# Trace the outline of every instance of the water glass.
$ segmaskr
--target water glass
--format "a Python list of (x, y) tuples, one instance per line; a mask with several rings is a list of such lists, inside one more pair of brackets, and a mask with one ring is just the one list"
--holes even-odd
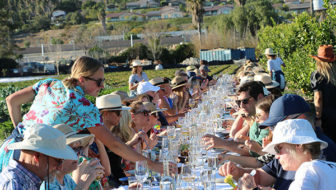
[(140, 161), (136, 161), (135, 174), (137, 180), (140, 181), (141, 184), (147, 179), (149, 174), (148, 169), (147, 162), (146, 160), (142, 160)]

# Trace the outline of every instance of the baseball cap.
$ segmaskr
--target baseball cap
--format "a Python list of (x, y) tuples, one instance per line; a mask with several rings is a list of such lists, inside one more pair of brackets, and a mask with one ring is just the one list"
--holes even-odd
[(310, 107), (308, 104), (301, 96), (293, 94), (285, 94), (277, 99), (273, 102), (270, 108), (269, 116), (267, 120), (260, 124), (259, 128), (263, 129), (269, 126), (271, 127), (276, 125), (278, 122), (282, 121), (288, 116), (294, 114), (302, 114), (311, 111)]

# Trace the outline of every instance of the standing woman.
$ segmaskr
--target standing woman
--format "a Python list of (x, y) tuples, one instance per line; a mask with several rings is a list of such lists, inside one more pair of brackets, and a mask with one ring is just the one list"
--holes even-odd
[(130, 75), (129, 79), (129, 83), (130, 97), (133, 97), (137, 95), (137, 89), (139, 82), (144, 81), (148, 81), (148, 78), (145, 72), (144, 73), (142, 69), (142, 65), (140, 61), (141, 60), (133, 60), (132, 64), (131, 62), (132, 71), (132, 75)]
[(267, 67), (272, 80), (276, 81), (280, 84), (280, 88), (283, 92), (284, 91), (285, 85), (285, 79), (284, 74), (282, 71), (282, 70), (281, 66), (286, 67), (285, 63), (283, 62), (281, 58), (277, 57), (277, 56), (273, 51), (271, 48), (267, 48), (264, 53), (266, 56), (268, 60), (267, 63)]
[(312, 73), (310, 78), (311, 82), (311, 86), (314, 92), (314, 101), (316, 116), (316, 121), (315, 125), (320, 126), (329, 137), (335, 141), (336, 141), (336, 125), (335, 127), (336, 119), (336, 83), (336, 65), (335, 61), (336, 59), (332, 45), (323, 45), (319, 47), (317, 56), (312, 56), (316, 61), (316, 70)]
[[(26, 128), (32, 126), (36, 123), (43, 123), (48, 125), (65, 124), (69, 125), (73, 131), (78, 132), (87, 128), (91, 134), (92, 134), (111, 150), (118, 155), (126, 159), (134, 162), (138, 160), (147, 160), (149, 167), (158, 171), (162, 171), (161, 165), (146, 158), (134, 151), (123, 143), (110, 132), (103, 124), (99, 111), (95, 105), (85, 98), (85, 94), (96, 97), (102, 88), (104, 88), (104, 67), (98, 60), (84, 56), (77, 59), (71, 69), (71, 76), (63, 81), (55, 79), (47, 79), (40, 81), (33, 86), (28, 87), (12, 94), (6, 98), (8, 108), (10, 116), (15, 128), (12, 134), (4, 143), (0, 149), (0, 170), (7, 165), (9, 160), (13, 158), (13, 152), (7, 149), (8, 144), (16, 142), (22, 141), (24, 132)], [(22, 117), (21, 110), (21, 105), (29, 102), (33, 102), (28, 113)], [(14, 153), (14, 159), (19, 154)]]

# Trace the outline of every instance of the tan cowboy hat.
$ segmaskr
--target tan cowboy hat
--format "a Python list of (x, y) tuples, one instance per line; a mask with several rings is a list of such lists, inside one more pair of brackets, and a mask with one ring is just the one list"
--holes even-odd
[(314, 56), (315, 55), (311, 55), (311, 57), (318, 61), (327, 62), (334, 62), (336, 59), (334, 52), (333, 47), (332, 45), (321, 45), (320, 47), (319, 45), (318, 51), (318, 55)]
[(14, 143), (7, 146), (9, 150), (29, 150), (41, 153), (48, 156), (60, 159), (71, 160), (77, 160), (78, 158), (76, 154), (72, 148), (66, 144), (66, 137), (61, 131), (57, 130), (50, 126), (45, 124), (35, 124), (27, 128), (24, 133), (24, 137), (23, 141)]
[(157, 86), (163, 84), (169, 83), (169, 81), (164, 79), (165, 78), (159, 77), (155, 77), (157, 78), (154, 78), (149, 81), (152, 85)]
[(268, 48), (266, 49), (264, 54), (267, 55), (276, 55), (276, 53), (274, 53), (272, 48)]
[(187, 81), (182, 77), (180, 76), (176, 76), (176, 78), (175, 76), (171, 82), (172, 88), (173, 89), (175, 89), (180, 87), (185, 86), (187, 85)]
[(145, 110), (150, 111), (151, 115), (153, 113), (165, 111), (167, 110), (166, 108), (162, 109), (156, 107), (155, 104), (154, 104), (150, 102), (143, 102), (143, 104), (145, 108)]
[(119, 95), (115, 94), (107, 94), (109, 95), (104, 95), (97, 98), (96, 101), (96, 107), (100, 110), (104, 109), (109, 110), (127, 110), (131, 109), (130, 107), (122, 106), (121, 99)]
[(140, 60), (133, 60), (131, 64), (131, 68), (139, 66), (143, 66)]
[(75, 142), (80, 142), (80, 145), (84, 147), (88, 146), (89, 145), (93, 142), (94, 135), (92, 134), (77, 134), (77, 131), (73, 131), (71, 127), (65, 124), (59, 124), (52, 127), (59, 130), (60, 131), (65, 135), (66, 139), (66, 144), (69, 145)]
[(254, 81), (259, 81), (263, 83), (267, 89), (276, 88), (274, 87), (279, 87), (279, 83), (275, 81), (273, 81), (269, 75), (265, 73), (261, 73), (254, 76)]

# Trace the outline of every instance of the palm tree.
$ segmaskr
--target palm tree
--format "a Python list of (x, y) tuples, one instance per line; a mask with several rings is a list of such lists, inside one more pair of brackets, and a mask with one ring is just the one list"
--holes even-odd
[(203, 2), (205, 2), (205, 0), (186, 0), (187, 6), (187, 8), (188, 12), (192, 14), (192, 22), (196, 27), (197, 25), (198, 30), (200, 43), (201, 43), (201, 27), (203, 20), (203, 15), (204, 11), (203, 6)]

